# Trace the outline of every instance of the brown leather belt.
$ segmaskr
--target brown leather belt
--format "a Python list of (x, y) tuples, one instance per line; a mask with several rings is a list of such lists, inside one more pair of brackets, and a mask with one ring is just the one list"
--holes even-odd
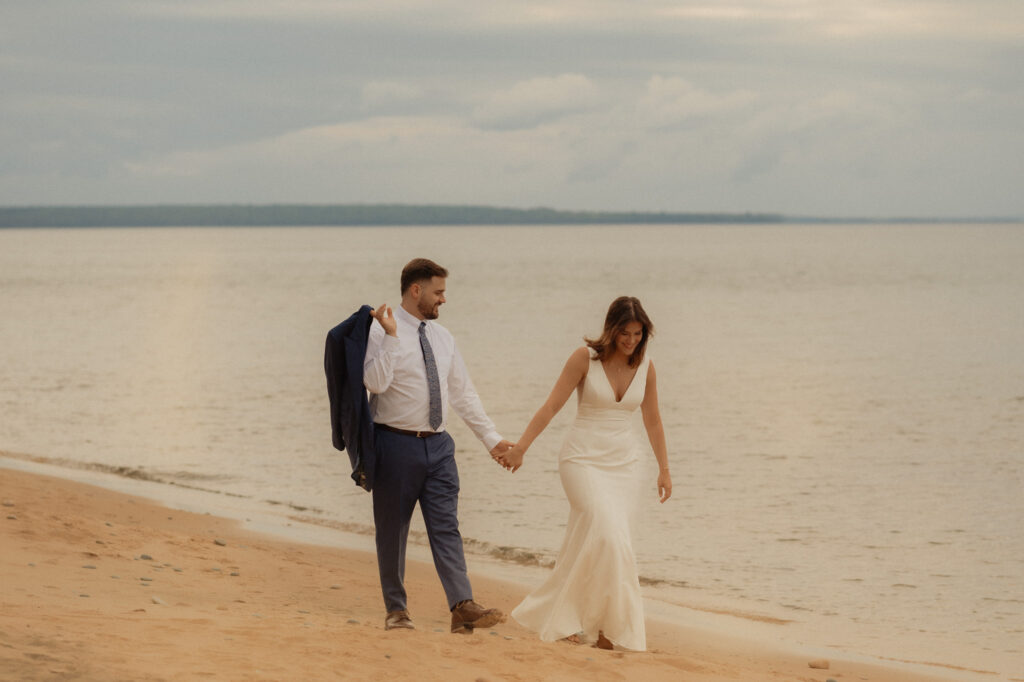
[(426, 431), (417, 431), (401, 429), (380, 423), (375, 423), (374, 425), (377, 429), (381, 429), (402, 435), (410, 436), (418, 438), (426, 438), (431, 436), (438, 435), (444, 432)]

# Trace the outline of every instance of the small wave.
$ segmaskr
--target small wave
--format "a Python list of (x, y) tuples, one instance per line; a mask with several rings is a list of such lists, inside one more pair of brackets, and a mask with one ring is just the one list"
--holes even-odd
[(503, 561), (520, 565), (529, 565), (550, 568), (554, 566), (554, 560), (546, 556), (541, 552), (513, 546), (499, 545), (473, 538), (464, 538), (464, 547), (469, 551), (475, 554), (487, 556)]
[(193, 475), (186, 472), (158, 473), (148, 471), (143, 468), (123, 465), (114, 465), (97, 462), (83, 462), (74, 460), (0, 451), (0, 456), (25, 461), (68, 469), (97, 472), (134, 480), (146, 481), (214, 494), (250, 500), (250, 496), (185, 483), (174, 479), (180, 478), (195, 480), (230, 480), (226, 477)]
[[(375, 535), (375, 531), (374, 527), (369, 525), (335, 520), (326, 518), (303, 515), (289, 515), (288, 519), (298, 522), (324, 527), (364, 536), (371, 536)], [(414, 535), (415, 531), (409, 534)]]
[(167, 472), (163, 474), (173, 479), (185, 481), (220, 482), (229, 481), (233, 480), (233, 477), (225, 474), (206, 474), (194, 472), (182, 471), (176, 471), (174, 472)]
[(1005, 603), (1020, 604), (1024, 604), (1024, 600), (1020, 599), (1012, 598), (1001, 598), (983, 597), (982, 601), (986, 602)]
[(687, 581), (657, 578), (654, 578), (641, 575), (639, 577), (639, 582), (641, 586), (661, 587), (669, 587), (686, 588), (691, 586)]
[(880, 660), (917, 665), (936, 667), (951, 670), (968, 672), (986, 675), (998, 675), (993, 671), (959, 666), (950, 664), (920, 660), (913, 660), (881, 656)]
[[(293, 502), (284, 502), (276, 500), (266, 499), (262, 502), (276, 506), (285, 506), (293, 510), (301, 512), (310, 512), (318, 514), (325, 514), (324, 510), (314, 507), (306, 505), (299, 505)], [(314, 523), (315, 519), (310, 517), (301, 519), (303, 522)], [(315, 525), (326, 525), (318, 523)], [(300, 520), (296, 518), (295, 520)]]
[(667, 603), (696, 611), (721, 615), (774, 625), (787, 625), (796, 621), (789, 619), (784, 619), (772, 616), (731, 609), (713, 608), (707, 606), (684, 602), (671, 599), (662, 599)]

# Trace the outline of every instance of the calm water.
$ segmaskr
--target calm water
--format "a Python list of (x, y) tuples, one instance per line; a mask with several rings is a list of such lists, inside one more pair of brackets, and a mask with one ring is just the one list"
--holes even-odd
[[(278, 513), (364, 533), (372, 525), (369, 497), (350, 483), (346, 455), (332, 451), (322, 364), (324, 333), (361, 304), (398, 303), (398, 271), (411, 256), (430, 256), (450, 269), (448, 302), (439, 320), (455, 333), (487, 410), (507, 438), (516, 439), (584, 334), (597, 334), (609, 301), (622, 293), (640, 297), (658, 328), (653, 346), (676, 494), (665, 506), (656, 504), (654, 463), (635, 546), (649, 597), (681, 605), (793, 621), (777, 628), (780, 638), (903, 660), (937, 662), (1024, 678), (1024, 226), (871, 226), (668, 226), (423, 228), (4, 230), (0, 238), (0, 449), (68, 466), (123, 467), (132, 475), (202, 490)], [(556, 453), (575, 408), (569, 403), (513, 476), (496, 467), (461, 422), (453, 424), (463, 482), (461, 524), (474, 552), (550, 562), (558, 547), (567, 510), (556, 471)]]

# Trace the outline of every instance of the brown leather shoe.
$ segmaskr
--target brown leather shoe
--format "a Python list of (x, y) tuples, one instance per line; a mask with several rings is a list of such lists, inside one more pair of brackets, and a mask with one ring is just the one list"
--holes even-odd
[(471, 634), (474, 628), (486, 628), (505, 621), (505, 615), (498, 609), (487, 609), (471, 600), (467, 600), (458, 604), (452, 609), (451, 632), (456, 633)]
[(386, 614), (385, 625), (385, 630), (398, 629), (416, 629), (407, 610), (397, 610)]

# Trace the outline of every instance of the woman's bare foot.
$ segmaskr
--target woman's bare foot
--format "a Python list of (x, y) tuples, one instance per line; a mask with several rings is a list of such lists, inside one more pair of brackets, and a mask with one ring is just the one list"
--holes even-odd
[(561, 639), (561, 641), (576, 645), (582, 644), (582, 641), (578, 634), (573, 634)]
[(604, 636), (603, 631), (599, 631), (598, 639), (594, 646), (599, 649), (612, 650), (613, 646), (612, 642)]

